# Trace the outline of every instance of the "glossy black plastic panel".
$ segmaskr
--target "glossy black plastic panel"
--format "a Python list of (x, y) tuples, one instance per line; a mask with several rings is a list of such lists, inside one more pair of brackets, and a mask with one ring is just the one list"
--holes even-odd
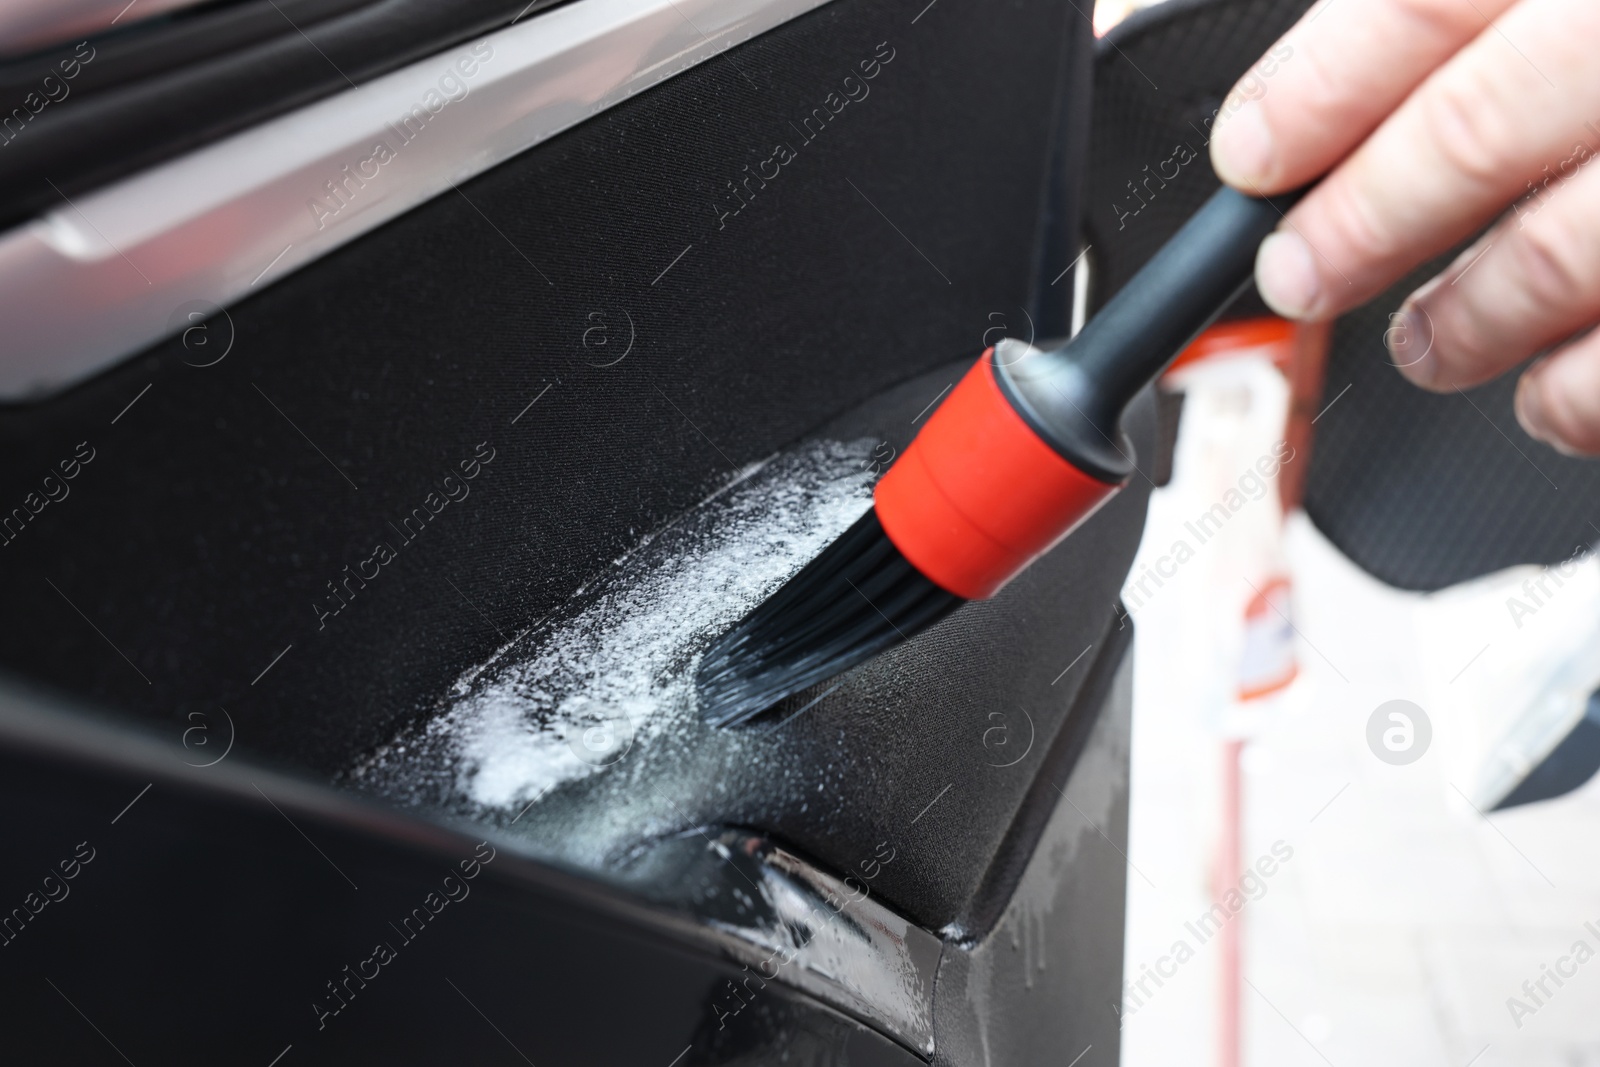
[(618, 892), (521, 859), (504, 846), (353, 804), (326, 789), (295, 781), (177, 738), (163, 745), (80, 720), (58, 701), (6, 684), (0, 688), (0, 833), (8, 854), (0, 885), (0, 988), (6, 1006), (3, 1045), (8, 1062), (344, 1064), (754, 1064), (795, 1056), (803, 1062), (909, 1067), (922, 1061), (889, 1040), (775, 981), (753, 986), (699, 928)]

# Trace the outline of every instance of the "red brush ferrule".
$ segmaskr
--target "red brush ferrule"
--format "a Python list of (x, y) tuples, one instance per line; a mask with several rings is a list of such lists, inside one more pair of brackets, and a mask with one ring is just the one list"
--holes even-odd
[(1081, 471), (1040, 438), (1003, 395), (996, 380), (991, 347), (958, 384), (875, 488), (874, 506), (886, 535), (916, 569), (943, 589), (967, 599), (987, 599), (1089, 517), (1120, 488)]

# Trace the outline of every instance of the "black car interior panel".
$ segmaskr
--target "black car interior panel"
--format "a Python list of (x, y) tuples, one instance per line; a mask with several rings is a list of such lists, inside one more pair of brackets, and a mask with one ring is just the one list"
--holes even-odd
[[(1168, 478), (1177, 403), (1145, 391), (1126, 420), (1139, 468), (1129, 488), (994, 600), (968, 605), (912, 641), (735, 729), (706, 726), (679, 682), (760, 559), (797, 553), (820, 513), (845, 515), (982, 348), (1007, 335), (1045, 343), (1110, 297), (1215, 188), (1204, 140), (1226, 90), (1306, 6), (1302, 0), (1173, 0), (1096, 41), (1085, 9), (1049, 1), (831, 0), (620, 103), (231, 303), (196, 336), (181, 331), (56, 394), (0, 408), (0, 567), (10, 610), (0, 616), (0, 808), (9, 858), (0, 877), (5, 1052), (72, 1062), (279, 1063), (1017, 1064), (1116, 1061), (1120, 1020), (1133, 630), (1118, 601), (1154, 487)], [(535, 25), (556, 3), (240, 0), (187, 7), (92, 38), (69, 89), (0, 146), (1, 225), (18, 226), (78, 195), (514, 23)], [(1338, 324), (1325, 388), (1354, 397), (1319, 424), (1306, 510), (1339, 547), (1387, 582), (1428, 589), (1507, 564), (1570, 555), (1594, 473), (1526, 442), (1511, 419), (1509, 383), (1443, 399), (1410, 391), (1384, 362), (1382, 301)], [(593, 759), (556, 723), (613, 664), (636, 679), (632, 717), (582, 705), (616, 754)], [(7, 100), (58, 74), (73, 41), (0, 60)], [(1467, 471), (1490, 492), (1515, 486), (1513, 510), (1477, 506)]]

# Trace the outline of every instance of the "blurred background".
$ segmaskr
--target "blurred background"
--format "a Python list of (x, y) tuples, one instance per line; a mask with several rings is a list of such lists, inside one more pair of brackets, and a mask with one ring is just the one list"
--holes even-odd
[[(1410, 593), (1375, 580), (1331, 544), (1298, 507), (1317, 430), (1340, 418), (1338, 381), (1296, 393), (1295, 380), (1320, 383), (1326, 340), (1262, 320), (1251, 330), (1214, 331), (1163, 382), (1163, 406), (1178, 429), (1170, 480), (1153, 495), (1149, 523), (1122, 599), (1137, 623), (1122, 1064), (1126, 1065), (1399, 1065), (1571, 1067), (1600, 1063), (1600, 911), (1600, 864), (1586, 848), (1600, 826), (1594, 691), (1600, 683), (1600, 573), (1590, 544), (1576, 542), (1564, 564), (1513, 567), (1431, 593)], [(1150, 0), (1099, 0), (1095, 30), (1103, 35)]]
[(1313, 331), (1262, 318), (1213, 329), (1165, 378), (1163, 407), (1182, 411), (1170, 481), (1153, 495), (1149, 522), (1123, 598), (1137, 626), (1128, 926), (1122, 1027), (1124, 1064), (1555, 1066), (1600, 1063), (1600, 963), (1600, 865), (1586, 849), (1600, 823), (1600, 787), (1590, 782), (1549, 800), (1539, 797), (1586, 780), (1594, 765), (1590, 695), (1599, 681), (1600, 572), (1586, 544), (1554, 567), (1519, 566), (1428, 594), (1404, 592), (1372, 579), (1331, 544), (1295, 505), (1316, 432), (1342, 416), (1336, 381), (1307, 408), (1292, 395), (1298, 362), (1322, 343)]

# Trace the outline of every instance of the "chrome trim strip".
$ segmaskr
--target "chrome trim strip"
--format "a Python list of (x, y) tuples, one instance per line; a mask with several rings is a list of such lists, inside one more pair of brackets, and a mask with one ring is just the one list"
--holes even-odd
[(934, 987), (944, 943), (871, 897), (869, 877), (837, 878), (757, 834), (735, 829), (696, 830), (655, 843), (634, 859), (622, 883), (648, 899), (683, 915), (731, 961), (744, 965), (741, 974), (713, 992), (711, 1010), (721, 1023), (759, 1000), (768, 981), (798, 989), (868, 1025), (930, 1061), (934, 1053)]
[(828, 0), (578, 0), (130, 177), (0, 235), (0, 401), (34, 399), (68, 386), (190, 324), (188, 309), (238, 300), (452, 187), (646, 89)]

